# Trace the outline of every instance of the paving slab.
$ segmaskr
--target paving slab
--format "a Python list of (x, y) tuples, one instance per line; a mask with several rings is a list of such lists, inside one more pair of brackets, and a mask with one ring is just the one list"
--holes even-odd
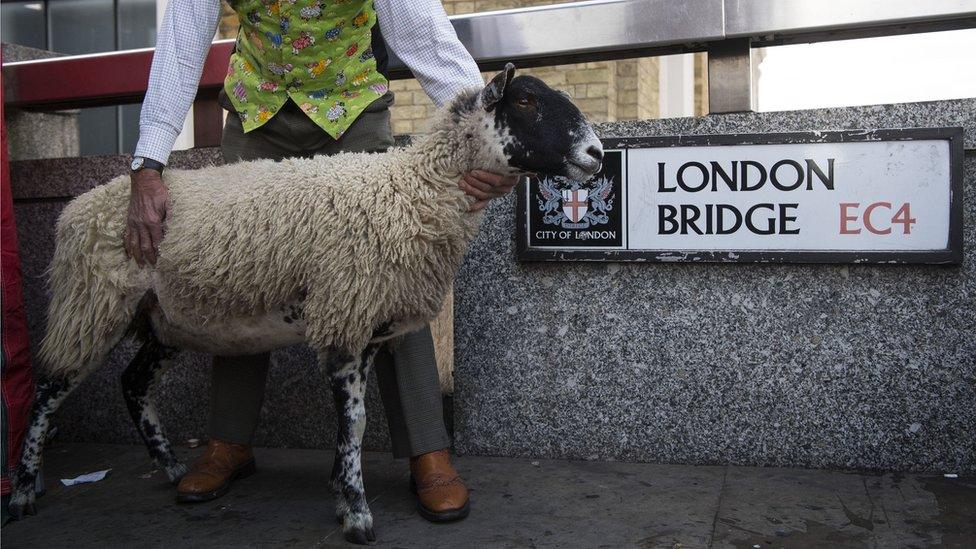
[(383, 545), (413, 547), (429, 539), (428, 547), (490, 546), (495, 547), (616, 547), (624, 546), (671, 547), (677, 544), (691, 547), (707, 545), (718, 503), (723, 473), (722, 467), (649, 466), (645, 464), (462, 457), (458, 459), (462, 475), (470, 482), (473, 510), (470, 518), (455, 526), (435, 525), (416, 519), (413, 502), (400, 499), (400, 504), (383, 510), (374, 505), (374, 516), (397, 525), (380, 533)]
[[(469, 457), (457, 458), (456, 463), (471, 490), (472, 512), (468, 519), (454, 524), (431, 524), (416, 515), (414, 498), (409, 492), (406, 460), (393, 460), (387, 453), (364, 453), (364, 475), (380, 547), (552, 547), (585, 546), (699, 547), (708, 544), (724, 473), (724, 468)], [(38, 500), (39, 514), (3, 528), (3, 542), (11, 547), (157, 547), (236, 546), (347, 547), (332, 516), (334, 504), (328, 485), (332, 452), (312, 450), (257, 449), (259, 474), (237, 482), (227, 497), (199, 505), (175, 505), (174, 492), (161, 471), (154, 472), (141, 446), (82, 444), (51, 445), (47, 453), (45, 469), (48, 493)], [(104, 481), (64, 488), (56, 480), (106, 468), (113, 469)], [(200, 452), (180, 450), (186, 456)]]
[(878, 547), (972, 547), (976, 534), (976, 482), (929, 475), (878, 474), (799, 469), (730, 467), (717, 517), (712, 546), (718, 548), (816, 547), (847, 548)]
[[(472, 513), (468, 519), (454, 524), (430, 524), (416, 514), (414, 497), (409, 494), (406, 462), (382, 453), (364, 453), (364, 475), (379, 539), (377, 548), (520, 547), (754, 548), (971, 547), (976, 535), (976, 479), (918, 475), (856, 473), (816, 470), (552, 460), (462, 456), (454, 460), (471, 489)], [(173, 488), (161, 472), (154, 470), (142, 446), (74, 443), (50, 445), (45, 464), (47, 494), (38, 500), (39, 515), (2, 527), (4, 547), (84, 548), (93, 547), (348, 547), (333, 519), (333, 500), (327, 484), (333, 455), (323, 450), (257, 449), (259, 473), (236, 483), (232, 491), (220, 500), (196, 505), (176, 505)], [(63, 488), (57, 480), (110, 467), (112, 472), (100, 482)], [(191, 460), (202, 450), (181, 448), (179, 453)]]

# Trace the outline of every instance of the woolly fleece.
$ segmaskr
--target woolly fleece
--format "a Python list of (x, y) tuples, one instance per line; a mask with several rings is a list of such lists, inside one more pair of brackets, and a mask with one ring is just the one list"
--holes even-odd
[(409, 147), (382, 153), (353, 153), (276, 161), (253, 161), (189, 171), (171, 170), (165, 176), (171, 201), (156, 268), (141, 269), (124, 254), (122, 238), (129, 201), (129, 176), (121, 176), (78, 197), (66, 207), (57, 224), (56, 249), (50, 276), (52, 297), (41, 357), (52, 373), (96, 367), (132, 322), (141, 301), (153, 292), (157, 300), (154, 317), (191, 332), (229, 319), (261, 317), (300, 301), (305, 312), (305, 340), (320, 351), (333, 348), (356, 354), (369, 342), (375, 329), (390, 321), (397, 327), (416, 326), (436, 316), (482, 216), (467, 211), (472, 200), (457, 187), (461, 174), (474, 169), (513, 174), (502, 148), (510, 140), (504, 129), (496, 129), (492, 115), (480, 107), (479, 90), (468, 90), (440, 112), (428, 136)]

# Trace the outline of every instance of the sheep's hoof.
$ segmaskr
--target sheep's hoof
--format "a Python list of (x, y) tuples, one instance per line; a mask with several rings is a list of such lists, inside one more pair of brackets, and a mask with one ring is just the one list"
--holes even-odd
[(351, 543), (362, 545), (369, 545), (376, 541), (376, 537), (373, 528), (373, 521), (370, 513), (366, 512), (350, 512), (344, 517), (343, 526), (344, 535), (345, 539)]
[(32, 482), (27, 488), (21, 486), (17, 486), (12, 493), (8, 509), (12, 519), (17, 520), (29, 515), (36, 515), (35, 494)]
[(364, 528), (355, 527), (345, 531), (344, 536), (347, 541), (354, 544), (363, 545), (371, 545), (376, 541), (376, 537), (372, 526)]

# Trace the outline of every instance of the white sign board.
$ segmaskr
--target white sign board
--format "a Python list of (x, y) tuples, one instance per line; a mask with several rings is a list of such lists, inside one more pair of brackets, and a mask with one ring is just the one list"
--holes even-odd
[(604, 139), (605, 159), (603, 170), (585, 183), (544, 176), (529, 182), (520, 194), (519, 257), (525, 260), (761, 261), (808, 262), (907, 262), (948, 263), (961, 261), (961, 191), (962, 130), (955, 129), (928, 129), (788, 134)]

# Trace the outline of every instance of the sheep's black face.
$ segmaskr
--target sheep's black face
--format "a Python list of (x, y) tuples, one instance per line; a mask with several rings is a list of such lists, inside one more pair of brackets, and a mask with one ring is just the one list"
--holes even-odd
[(514, 67), (510, 63), (504, 71), (492, 79), (483, 92), (483, 101), (486, 108), (495, 111), (496, 126), (507, 129), (512, 139), (504, 148), (511, 166), (523, 171), (565, 176), (575, 180), (585, 180), (600, 170), (603, 157), (602, 145), (581, 112), (572, 102), (568, 94), (551, 88), (538, 78), (523, 75), (513, 79)]

